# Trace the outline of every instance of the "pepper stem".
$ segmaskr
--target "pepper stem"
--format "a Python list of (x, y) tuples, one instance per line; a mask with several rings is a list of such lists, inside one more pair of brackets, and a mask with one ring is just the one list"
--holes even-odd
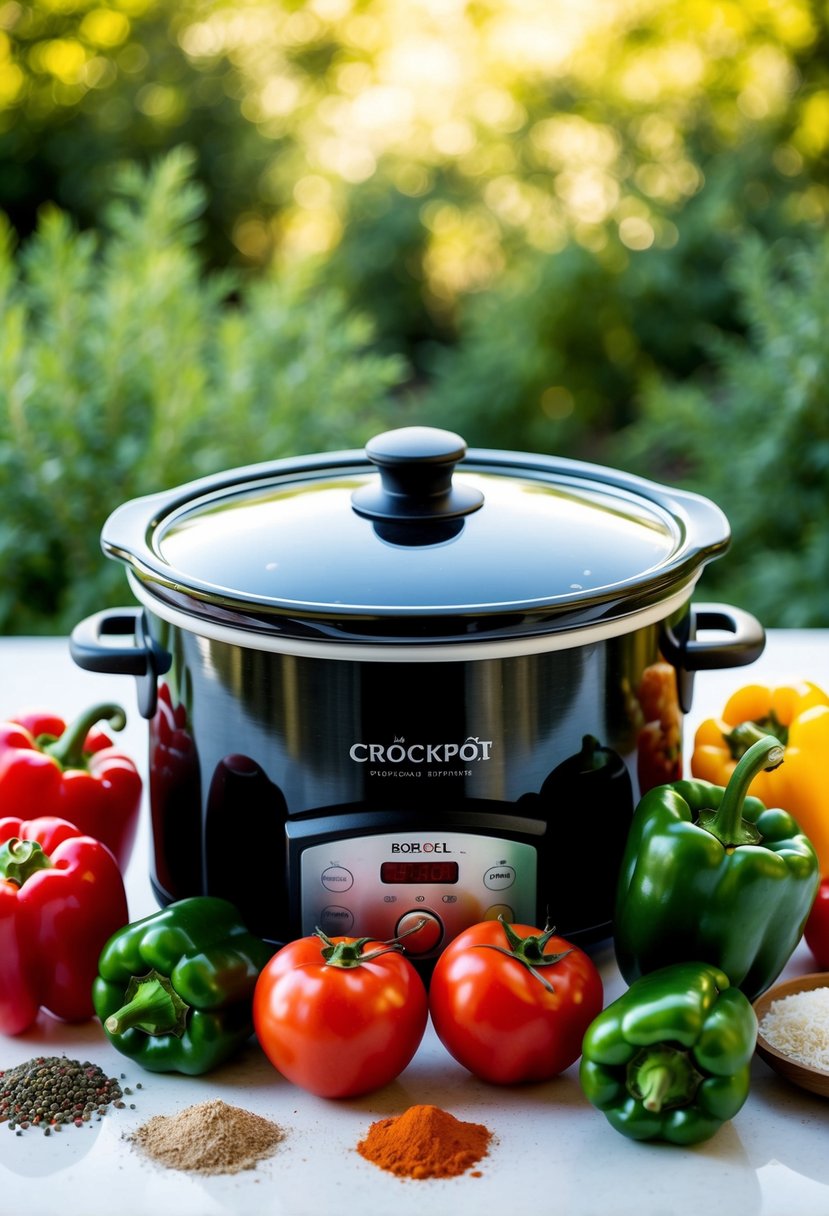
[(738, 724), (724, 736), (732, 758), (738, 760), (748, 751), (752, 744), (767, 736), (773, 736), (785, 747), (788, 742), (788, 728), (781, 723), (773, 711), (767, 718), (756, 720), (748, 720)]
[(51, 740), (45, 739), (39, 741), (42, 750), (56, 761), (62, 769), (82, 769), (86, 767), (86, 760), (84, 754), (84, 744), (90, 730), (100, 721), (106, 720), (110, 728), (116, 731), (122, 730), (126, 723), (126, 714), (122, 707), (113, 703), (100, 703), (88, 709), (72, 722), (58, 739)]
[(777, 768), (784, 760), (785, 748), (776, 737), (767, 734), (753, 744), (738, 762), (724, 791), (719, 807), (715, 810), (702, 810), (697, 819), (698, 825), (712, 834), (727, 848), (759, 843), (762, 838), (756, 826), (743, 818), (742, 810), (751, 782), (762, 771)]
[(627, 1087), (632, 1096), (641, 1101), (646, 1110), (655, 1113), (688, 1105), (692, 1102), (703, 1077), (693, 1065), (687, 1053), (670, 1046), (660, 1044), (642, 1050), (630, 1063), (627, 1070)]
[(670, 1090), (673, 1082), (673, 1075), (671, 1069), (664, 1065), (655, 1065), (640, 1074), (640, 1081), (641, 1099), (645, 1108), (652, 1112), (659, 1113)]
[(0, 846), (0, 877), (21, 886), (35, 873), (52, 867), (52, 862), (38, 842), (11, 837)]
[(171, 1034), (180, 1038), (184, 1033), (189, 1007), (176, 992), (169, 978), (154, 970), (143, 976), (131, 978), (125, 993), (125, 1005), (105, 1019), (104, 1026), (109, 1035), (118, 1035), (131, 1028), (138, 1029), (149, 1035)]

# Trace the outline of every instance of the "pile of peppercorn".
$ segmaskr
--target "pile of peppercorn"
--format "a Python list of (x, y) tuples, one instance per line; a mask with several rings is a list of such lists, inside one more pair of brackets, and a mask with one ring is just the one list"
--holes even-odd
[(15, 1067), (0, 1072), (0, 1122), (8, 1121), (9, 1129), (18, 1131), (32, 1127), (39, 1127), (47, 1134), (66, 1124), (81, 1126), (95, 1115), (103, 1116), (110, 1104), (123, 1108), (123, 1092), (117, 1080), (107, 1077), (98, 1066), (87, 1061), (83, 1062), (54, 1056), (35, 1058)]

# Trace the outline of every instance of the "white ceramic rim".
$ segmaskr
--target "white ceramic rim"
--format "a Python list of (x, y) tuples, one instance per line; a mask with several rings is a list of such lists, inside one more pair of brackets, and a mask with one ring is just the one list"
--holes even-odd
[(149, 611), (173, 626), (214, 642), (288, 656), (358, 662), (461, 662), (515, 658), (597, 644), (663, 621), (687, 604), (696, 583), (696, 578), (659, 602), (621, 617), (572, 630), (527, 637), (487, 640), (465, 639), (449, 643), (430, 644), (343, 643), (292, 638), (273, 633), (257, 632), (194, 616), (155, 598), (129, 569), (127, 574), (133, 593)]

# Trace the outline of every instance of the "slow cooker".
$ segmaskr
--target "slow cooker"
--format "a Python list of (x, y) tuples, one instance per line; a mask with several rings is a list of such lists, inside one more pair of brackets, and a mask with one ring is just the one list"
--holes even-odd
[(74, 660), (85, 669), (136, 675), (140, 710), (149, 721), (149, 796), (153, 843), (152, 884), (160, 904), (206, 892), (236, 901), (251, 928), (275, 943), (315, 930), (387, 940), (405, 933), (408, 952), (428, 963), (461, 929), (488, 916), (555, 927), (582, 943), (607, 936), (619, 861), (635, 802), (646, 788), (680, 776), (683, 713), (689, 709), (694, 671), (750, 664), (764, 649), (764, 631), (754, 617), (729, 605), (690, 602), (704, 565), (727, 549), (730, 529), (720, 508), (704, 498), (598, 465), (527, 453), (472, 449), (448, 430), (411, 426), (373, 437), (364, 449), (270, 461), (227, 472), (119, 505), (101, 530), (103, 551), (124, 564), (136, 605), (102, 611), (78, 624), (69, 643)]

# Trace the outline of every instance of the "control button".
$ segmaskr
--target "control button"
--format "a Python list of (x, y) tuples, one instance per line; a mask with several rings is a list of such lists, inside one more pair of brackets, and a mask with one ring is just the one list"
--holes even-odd
[(324, 908), (320, 914), (319, 923), (324, 932), (330, 935), (346, 935), (354, 928), (354, 915), (348, 908), (332, 905)]
[(513, 922), (515, 918), (514, 910), (508, 905), (504, 904), (495, 904), (487, 908), (483, 915), (483, 920), (496, 920), (500, 917), (509, 922)]
[(352, 887), (354, 881), (353, 876), (350, 871), (340, 866), (329, 866), (322, 874), (321, 879), (322, 885), (331, 891), (346, 891)]
[(486, 887), (491, 890), (501, 890), (510, 887), (515, 882), (516, 874), (513, 867), (505, 864), (496, 864), (485, 872), (483, 880)]
[[(431, 912), (418, 910), (409, 912), (403, 915), (398, 922), (395, 931), (395, 936), (400, 937), (407, 934), (402, 944), (407, 952), (416, 955), (426, 954), (437, 946), (443, 937), (443, 926), (439, 918)], [(418, 930), (414, 928), (420, 921), (425, 922)]]

